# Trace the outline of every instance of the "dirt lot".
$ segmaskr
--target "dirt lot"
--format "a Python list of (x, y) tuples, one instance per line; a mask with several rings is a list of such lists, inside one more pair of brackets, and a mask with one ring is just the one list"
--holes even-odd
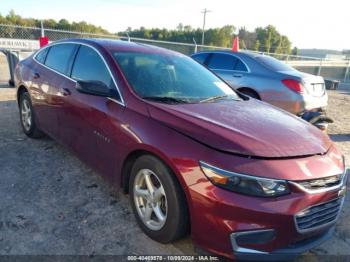
[[(14, 89), (0, 88), (0, 224), (0, 255), (22, 255), (26, 254), (35, 255), (43, 254), (50, 255), (78, 255), (161, 254), (197, 254), (189, 237), (174, 244), (163, 245), (155, 242), (146, 237), (137, 226), (128, 203), (128, 197), (116, 192), (89, 168), (64, 148), (51, 139), (33, 140), (27, 138), (20, 129), (17, 106), (14, 100)], [(329, 114), (337, 121), (330, 128), (331, 137), (347, 156), (347, 165), (350, 166), (350, 92), (344, 91), (330, 91), (330, 103)], [(335, 234), (331, 240), (299, 259), (301, 261), (318, 261), (327, 255), (348, 255), (339, 261), (350, 259), (350, 203), (346, 200)]]

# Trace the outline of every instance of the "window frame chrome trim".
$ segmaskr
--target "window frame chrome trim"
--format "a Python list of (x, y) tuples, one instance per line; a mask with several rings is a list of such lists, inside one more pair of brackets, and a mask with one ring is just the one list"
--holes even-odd
[[(87, 46), (88, 47), (95, 51), (101, 58), (105, 65), (111, 77), (120, 98), (120, 101), (114, 98), (107, 97), (105, 97), (111, 101), (115, 102), (125, 107), (125, 103), (121, 93), (119, 87), (116, 82), (115, 78), (110, 69), (105, 59), (100, 52), (96, 48), (89, 44), (80, 42), (67, 41), (63, 41), (63, 42), (56, 43), (52, 43), (38, 50), (33, 56), (33, 60), (40, 65), (52, 71), (53, 72), (58, 74), (74, 82), (75, 84), (78, 81), (68, 76), (43, 64), (36, 59), (36, 57), (39, 53), (40, 52), (46, 49), (57, 45), (64, 44), (71, 44)], [(74, 62), (73, 65), (71, 66), (74, 66)]]

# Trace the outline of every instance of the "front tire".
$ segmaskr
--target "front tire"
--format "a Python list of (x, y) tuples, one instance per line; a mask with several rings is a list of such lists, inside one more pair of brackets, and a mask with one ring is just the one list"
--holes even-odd
[(160, 160), (153, 156), (149, 155), (143, 155), (136, 160), (132, 168), (129, 184), (130, 199), (134, 214), (139, 225), (144, 232), (152, 239), (162, 243), (168, 243), (176, 240), (182, 237), (187, 233), (189, 228), (188, 211), (184, 194), (178, 182), (172, 172)]
[(34, 115), (34, 113), (29, 93), (25, 92), (21, 94), (20, 99), (19, 107), (20, 113), (20, 120), (23, 131), (28, 137), (33, 138), (39, 138), (43, 136), (44, 135), (41, 130), (37, 127)]

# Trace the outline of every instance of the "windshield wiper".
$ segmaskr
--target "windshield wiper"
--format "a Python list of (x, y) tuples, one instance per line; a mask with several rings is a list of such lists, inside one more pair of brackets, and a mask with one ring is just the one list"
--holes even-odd
[(228, 95), (221, 95), (219, 96), (215, 96), (204, 99), (200, 101), (200, 103), (211, 102), (219, 99), (228, 97)]
[(141, 98), (144, 98), (142, 99), (157, 101), (157, 102), (172, 103), (188, 103), (188, 101), (180, 98), (171, 97), (163, 96), (146, 96)]
[[(224, 98), (228, 98), (232, 96), (229, 95), (218, 95), (220, 96), (215, 96), (204, 99), (199, 101), (201, 103), (210, 102), (214, 102), (212, 101), (218, 100)], [(234, 98), (232, 97), (232, 100), (239, 101), (240, 99), (238, 98)]]

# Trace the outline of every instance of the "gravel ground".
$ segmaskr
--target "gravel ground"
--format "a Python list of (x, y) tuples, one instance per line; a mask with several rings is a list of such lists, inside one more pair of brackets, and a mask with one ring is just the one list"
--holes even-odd
[[(14, 89), (0, 88), (0, 224), (0, 255), (77, 255), (164, 254), (197, 254), (190, 237), (172, 244), (164, 245), (155, 242), (146, 237), (137, 226), (128, 203), (128, 197), (116, 192), (95, 173), (64, 148), (51, 139), (33, 140), (26, 137), (20, 129), (17, 106), (14, 100)], [(329, 115), (335, 119), (335, 123), (330, 127), (329, 132), (331, 137), (347, 156), (347, 165), (350, 166), (350, 93), (345, 90), (329, 92), (330, 98)], [(327, 255), (348, 255), (340, 258), (342, 262), (350, 258), (350, 203), (346, 201), (334, 236), (331, 240), (297, 260), (300, 261), (319, 261)]]

